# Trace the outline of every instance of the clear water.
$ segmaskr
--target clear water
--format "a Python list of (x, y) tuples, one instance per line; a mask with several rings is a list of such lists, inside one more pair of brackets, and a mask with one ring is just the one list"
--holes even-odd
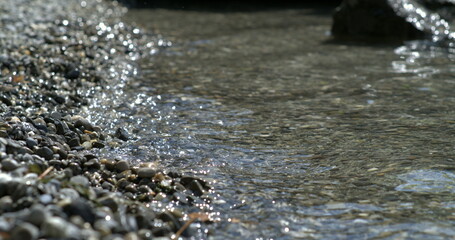
[(331, 9), (310, 8), (304, 9), (246, 12), (225, 12), (162, 10), (158, 9), (130, 10), (126, 18), (146, 29), (160, 33), (169, 41), (156, 40), (167, 47), (140, 63), (141, 69), (136, 79), (127, 83), (116, 101), (110, 101), (112, 117), (134, 134), (135, 138), (117, 152), (136, 161), (156, 161), (168, 168), (182, 169), (210, 180), (214, 188), (215, 202), (199, 207), (212, 213), (220, 220), (208, 227), (206, 238), (222, 239), (447, 239), (455, 237), (455, 161), (455, 94), (455, 54), (452, 48), (429, 41), (414, 41), (401, 45), (387, 45), (333, 42), (330, 37)]

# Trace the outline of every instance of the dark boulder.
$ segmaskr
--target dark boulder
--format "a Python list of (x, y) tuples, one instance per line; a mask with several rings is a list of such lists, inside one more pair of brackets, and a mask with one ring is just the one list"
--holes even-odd
[(344, 0), (339, 7), (337, 7), (333, 16), (332, 35), (336, 37), (357, 37), (361, 38), (368, 37), (379, 39), (403, 40), (424, 38), (425, 34), (423, 31), (419, 30), (410, 23), (406, 21), (406, 18), (397, 14), (390, 4), (388, 0)]

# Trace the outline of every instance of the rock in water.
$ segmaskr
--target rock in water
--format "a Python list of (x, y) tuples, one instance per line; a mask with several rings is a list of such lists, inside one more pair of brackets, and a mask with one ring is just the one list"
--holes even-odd
[(115, 136), (120, 139), (124, 141), (130, 140), (129, 139), (130, 137), (128, 131), (126, 129), (122, 128), (118, 128), (115, 133)]
[(375, 38), (393, 40), (417, 39), (422, 38), (426, 35), (423, 31), (419, 30), (410, 23), (406, 21), (406, 18), (397, 14), (387, 0), (344, 0), (339, 7), (337, 7), (333, 16), (332, 35), (338, 38), (348, 37), (361, 38)]

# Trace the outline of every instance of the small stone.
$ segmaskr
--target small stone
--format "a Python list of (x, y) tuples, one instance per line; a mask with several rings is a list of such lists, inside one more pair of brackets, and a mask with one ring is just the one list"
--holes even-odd
[(73, 199), (70, 204), (64, 206), (63, 209), (66, 214), (70, 216), (79, 216), (86, 222), (93, 224), (95, 220), (95, 214), (92, 207), (87, 201), (83, 200), (80, 198), (76, 199)]
[(181, 224), (174, 215), (170, 212), (169, 211), (165, 211), (157, 216), (157, 218), (163, 220), (165, 222), (171, 222), (174, 226), (175, 230), (176, 230), (180, 229), (181, 225)]
[(187, 185), (187, 188), (193, 192), (196, 196), (200, 196), (204, 194), (204, 189), (201, 184), (197, 180), (193, 180), (190, 184)]
[(142, 168), (138, 169), (137, 173), (138, 177), (143, 178), (150, 178), (154, 177), (156, 173), (156, 169), (152, 168)]
[(85, 141), (87, 142), (83, 142), (82, 147), (87, 150), (93, 149), (92, 148), (92, 143), (89, 141)]
[(82, 130), (86, 130), (93, 131), (93, 126), (87, 119), (80, 117), (82, 118), (77, 119), (74, 124), (74, 126), (77, 128), (81, 128), (81, 127), (85, 128)]
[(116, 163), (115, 167), (118, 172), (122, 172), (125, 171), (129, 169), (129, 164), (127, 160), (121, 160)]
[(0, 212), (8, 212), (12, 211), (13, 207), (13, 201), (11, 197), (12, 196), (2, 196), (4, 197), (0, 198)]
[(16, 160), (12, 159), (5, 159), (1, 162), (2, 170), (7, 171), (7, 172), (12, 171), (16, 169), (20, 166)]
[(29, 213), (24, 219), (25, 221), (30, 223), (36, 226), (40, 226), (43, 223), (45, 219), (49, 217), (49, 212), (47, 211), (43, 205), (37, 204), (39, 205), (34, 205), (31, 209)]
[(30, 138), (26, 138), (26, 146), (30, 148), (30, 149), (34, 149), (32, 148), (38, 145), (38, 143), (35, 139), (28, 137)]
[(101, 165), (98, 159), (96, 158), (92, 159), (91, 159), (85, 163), (84, 162), (84, 167), (87, 169), (95, 169), (97, 170), (101, 168)]
[(62, 116), (63, 115), (59, 112), (54, 111), (54, 113), (53, 111), (50, 115), (50, 117), (56, 120), (61, 120)]
[(75, 190), (71, 188), (62, 188), (59, 192), (60, 196), (62, 199), (66, 198), (68, 199), (75, 200), (79, 198), (80, 197), (79, 193)]
[(54, 154), (52, 150), (50, 148), (46, 147), (44, 147), (36, 149), (35, 153), (40, 156), (46, 159), (47, 160), (49, 160), (53, 158), (53, 154)]
[(173, 200), (178, 201), (183, 204), (187, 205), (188, 203), (188, 201), (186, 195), (182, 193), (176, 192), (173, 195)]
[(151, 230), (145, 229), (140, 229), (138, 232), (138, 234), (139, 238), (145, 240), (149, 240), (153, 239), (153, 234)]
[(64, 135), (70, 131), (70, 129), (68, 125), (67, 125), (65, 121), (56, 120), (54, 121), (55, 123), (56, 129), (57, 134)]
[(137, 187), (136, 185), (131, 183), (132, 184), (127, 184), (129, 185), (125, 186), (124, 190), (128, 192), (135, 193), (139, 192), (138, 191)]
[(74, 184), (81, 185), (87, 187), (89, 187), (90, 183), (88, 179), (86, 177), (82, 176), (73, 176), (75, 177), (71, 177), (70, 182)]
[(46, 205), (52, 202), (53, 199), (51, 195), (49, 194), (43, 194), (39, 196), (39, 202), (42, 204)]
[(70, 238), (74, 238), (78, 239), (80, 235), (79, 229), (74, 225), (64, 219), (60, 217), (50, 217), (45, 220), (41, 226), (42, 233), (45, 237), (50, 238), (61, 238), (59, 239), (66, 238), (64, 239)]
[(127, 130), (123, 128), (118, 128), (115, 133), (115, 137), (119, 138), (121, 140), (125, 141), (129, 140), (130, 137), (129, 134)]
[(80, 74), (80, 70), (77, 68), (71, 68), (65, 75), (66, 78), (71, 79), (75, 79), (79, 78)]
[(38, 239), (39, 235), (39, 229), (35, 226), (29, 223), (20, 223), (22, 224), (18, 225), (12, 230), (11, 235), (11, 240), (26, 240), (24, 239), (31, 240)]
[(80, 146), (80, 141), (78, 137), (75, 137), (73, 138), (68, 141), (68, 145), (72, 148)]
[(100, 198), (99, 197), (98, 201), (100, 204), (109, 208), (114, 212), (116, 212), (118, 208), (118, 204), (116, 200), (113, 198), (109, 196), (104, 197)]
[(137, 234), (133, 232), (128, 232), (130, 233), (127, 233), (124, 237), (125, 240), (138, 240), (140, 239), (138, 235)]
[[(170, 227), (166, 225), (167, 226), (157, 227), (153, 228), (152, 232), (155, 237), (161, 237), (166, 236), (173, 232)], [(155, 239), (157, 238), (152, 238)]]

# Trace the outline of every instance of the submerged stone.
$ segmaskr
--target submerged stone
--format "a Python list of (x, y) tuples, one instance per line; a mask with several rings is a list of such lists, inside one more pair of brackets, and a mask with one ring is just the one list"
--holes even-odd
[(336, 8), (333, 17), (333, 22), (331, 31), (333, 36), (338, 37), (350, 37), (371, 38), (396, 40), (415, 39), (423, 38), (425, 35), (424, 31), (418, 29), (406, 20), (406, 17), (400, 16), (397, 14), (390, 4), (388, 0), (344, 0), (339, 7)]

